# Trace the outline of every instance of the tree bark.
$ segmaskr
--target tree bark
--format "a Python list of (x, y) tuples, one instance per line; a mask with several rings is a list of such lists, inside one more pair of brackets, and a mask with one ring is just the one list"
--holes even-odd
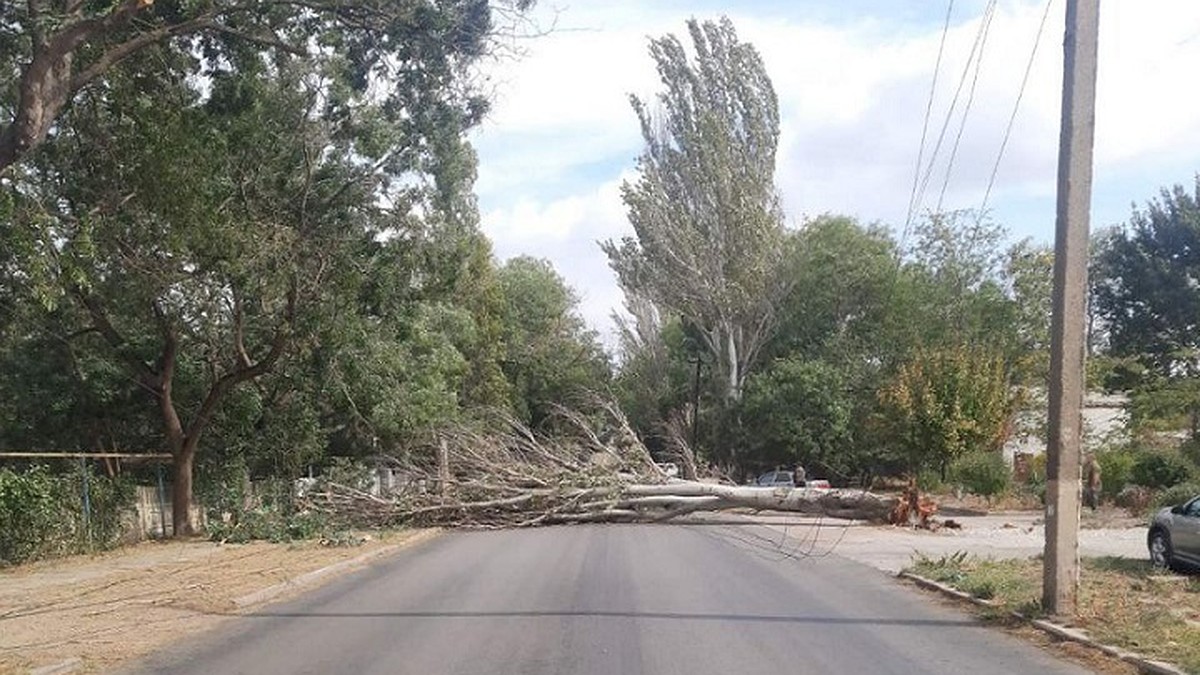
[(196, 528), (191, 516), (191, 508), (193, 489), (193, 472), (195, 452), (199, 441), (189, 438), (185, 442), (180, 451), (174, 458), (173, 469), (172, 512), (173, 536), (178, 537), (190, 536), (196, 533)]
[(700, 511), (712, 512), (740, 508), (801, 513), (817, 516), (882, 523), (889, 521), (900, 500), (894, 496), (882, 496), (860, 491), (743, 487), (687, 481), (674, 481), (666, 484), (639, 484), (568, 489), (556, 488), (528, 489), (501, 497), (471, 501), (446, 501), (438, 496), (439, 503), (423, 506), (409, 498), (382, 499), (330, 484), (327, 492), (307, 494), (309, 508), (332, 513), (367, 524), (418, 523), (428, 525), (501, 527), (583, 522), (662, 522)]

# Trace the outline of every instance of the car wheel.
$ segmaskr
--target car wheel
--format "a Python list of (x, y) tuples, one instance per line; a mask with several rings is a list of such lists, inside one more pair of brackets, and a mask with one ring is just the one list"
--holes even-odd
[(1163, 568), (1174, 568), (1173, 553), (1169, 535), (1163, 530), (1154, 530), (1149, 537), (1148, 544), (1151, 561), (1156, 567)]

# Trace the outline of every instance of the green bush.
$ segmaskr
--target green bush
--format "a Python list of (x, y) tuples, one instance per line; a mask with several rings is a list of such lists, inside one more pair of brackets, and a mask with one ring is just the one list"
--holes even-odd
[(1003, 493), (1010, 487), (1012, 473), (999, 452), (972, 452), (954, 461), (950, 468), (950, 478), (953, 483), (960, 485), (969, 492), (986, 497), (992, 497)]
[(1134, 482), (1133, 477), (1133, 469), (1138, 457), (1127, 448), (1103, 450), (1095, 455), (1101, 471), (1102, 488), (1101, 494), (1104, 499), (1115, 500), (1125, 486)]
[(941, 492), (945, 487), (939, 472), (934, 470), (923, 470), (917, 476), (916, 481), (917, 487), (921, 492), (932, 493)]
[(67, 518), (57, 482), (45, 467), (36, 467), (21, 473), (0, 469), (0, 532), (0, 564), (12, 565), (39, 557), (50, 552), (55, 546), (57, 530)]
[[(323, 515), (310, 512), (298, 512), (296, 508), (293, 481), (282, 478), (250, 482), (244, 465), (233, 462), (222, 467), (217, 479), (209, 481), (205, 488), (205, 496), (209, 519), (206, 530), (211, 540), (235, 543), (243, 543), (255, 540), (285, 542), (324, 537), (331, 529), (331, 525)], [(342, 478), (361, 484), (362, 476), (355, 477), (346, 472)]]
[(1155, 496), (1154, 503), (1156, 507), (1162, 507), (1179, 505), (1184, 503), (1200, 494), (1200, 482), (1189, 482), (1179, 484), (1169, 488), (1159, 493)]
[(256, 540), (264, 540), (279, 543), (318, 538), (326, 535), (330, 530), (328, 521), (318, 513), (303, 512), (287, 514), (273, 508), (265, 508), (241, 512), (227, 522), (223, 521), (210, 521), (207, 530), (210, 540), (233, 543), (244, 543)]
[(0, 468), (0, 565), (11, 565), (46, 557), (106, 548), (116, 543), (121, 536), (121, 514), (132, 502), (133, 486), (125, 481), (87, 474), (90, 513), (86, 521), (82, 501), (83, 470), (78, 468), (68, 473), (56, 474), (41, 465), (19, 472)]
[(1200, 469), (1200, 439), (1194, 438), (1190, 438), (1180, 445), (1180, 452), (1182, 456), (1192, 464), (1195, 469)]
[(1165, 451), (1149, 451), (1138, 456), (1131, 470), (1131, 477), (1134, 483), (1154, 489), (1169, 488), (1189, 480), (1193, 477), (1194, 467), (1184, 457), (1177, 452)]

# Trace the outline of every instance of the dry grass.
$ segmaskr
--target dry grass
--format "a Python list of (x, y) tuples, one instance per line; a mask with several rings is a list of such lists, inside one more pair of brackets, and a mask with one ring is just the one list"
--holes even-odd
[[(1156, 569), (1147, 561), (1106, 557), (1085, 560), (1081, 578), (1078, 615), (1073, 623), (1099, 641), (1139, 653), (1145, 656), (1174, 663), (1189, 672), (1200, 673), (1200, 576), (1175, 575)], [(1040, 613), (1042, 561), (1036, 558), (1021, 560), (992, 560), (956, 554), (936, 559), (922, 558), (911, 568), (913, 572), (996, 602), (1002, 610), (1016, 610), (1028, 615)]]
[[(207, 630), (245, 609), (235, 601), (328, 565), (424, 537), (420, 530), (387, 533), (354, 547), (325, 547), (314, 541), (285, 544), (263, 542), (229, 545), (195, 541), (147, 543), (95, 556), (80, 556), (13, 568), (0, 572), (0, 673), (22, 672), (80, 657), (85, 672), (108, 671), (129, 660), (140, 657), (187, 634)], [(289, 587), (274, 600), (312, 587)]]

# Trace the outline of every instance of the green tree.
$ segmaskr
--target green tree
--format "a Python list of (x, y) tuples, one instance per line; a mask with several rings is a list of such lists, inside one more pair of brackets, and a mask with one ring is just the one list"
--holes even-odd
[(679, 316), (695, 327), (720, 376), (722, 397), (735, 402), (773, 328), (776, 307), (787, 286), (778, 273), (785, 237), (774, 180), (775, 155), (780, 133), (777, 98), (758, 52), (750, 45), (740, 42), (729, 19), (716, 22), (688, 21), (694, 54), (691, 58), (675, 35), (652, 40), (650, 50), (665, 89), (653, 107), (635, 97), (630, 98), (640, 122), (645, 148), (638, 161), (639, 178), (622, 186), (622, 193), (636, 236), (602, 244), (622, 286), (652, 300), (662, 311)]
[(782, 356), (797, 352), (813, 359), (825, 359), (838, 363), (877, 357), (893, 344), (886, 334), (887, 319), (897, 282), (896, 247), (887, 231), (880, 227), (864, 226), (847, 217), (826, 215), (808, 222), (796, 233), (789, 235), (791, 242), (782, 272), (790, 279), (791, 289), (779, 309), (779, 327), (769, 350), (772, 355)]
[(1110, 351), (1117, 356), (1136, 356), (1160, 376), (1168, 378), (1200, 376), (1200, 215), (1200, 182), (1199, 178), (1194, 192), (1188, 193), (1181, 185), (1162, 192), (1158, 200), (1151, 200), (1144, 209), (1135, 210), (1127, 227), (1114, 233), (1099, 254), (1098, 266), (1101, 276), (1095, 282), (1095, 301), (1109, 334)]
[[(380, 82), (386, 103), (377, 109), (389, 119), (415, 127), (434, 125), (449, 92), (443, 90), (439, 99), (420, 96), (435, 82), (452, 80), (463, 65), (483, 55), (491, 46), (489, 39), (496, 31), (495, 12), (521, 11), (532, 5), (532, 0), (501, 2), (494, 7), (485, 0), (399, 0), (381, 3), (365, 0), (300, 2), (247, 0), (192, 2), (180, 0), (113, 0), (105, 2), (45, 0), (0, 3), (0, 150), (0, 173), (45, 141), (62, 113), (80, 92), (100, 84), (112, 72), (146, 51), (167, 46), (187, 54), (187, 71), (197, 76), (240, 61), (246, 54), (268, 49), (281, 59), (288, 56), (321, 61), (336, 53), (341, 85), (326, 101), (332, 107), (344, 110), (366, 105), (381, 93)], [(487, 106), (483, 99), (470, 92), (456, 104), (477, 118)]]
[(1106, 384), (1133, 389), (1134, 423), (1149, 428), (1165, 426), (1189, 428), (1194, 439), (1200, 431), (1200, 177), (1192, 193), (1179, 186), (1162, 190), (1158, 199), (1149, 201), (1144, 209), (1135, 209), (1127, 226), (1113, 231), (1101, 240), (1094, 267), (1093, 300), (1107, 339), (1109, 361), (1114, 366)]
[[(331, 108), (342, 72), (339, 66), (314, 68), (308, 61), (277, 59), (269, 66), (254, 54), (212, 78), (211, 92), (201, 99), (167, 53), (106, 80), (107, 91), (91, 90), (62, 117), (59, 131), (17, 185), (17, 222), (41, 247), (25, 263), (26, 276), (52, 282), (42, 302), (70, 301), (73, 343), (122, 366), (125, 374), (152, 400), (174, 460), (176, 533), (191, 532), (188, 511), (195, 460), (202, 436), (224, 420), (235, 437), (263, 431), (271, 419), (290, 420), (312, 447), (318, 438), (312, 395), (314, 389), (264, 381), (313, 349), (326, 326), (371, 308), (359, 304), (371, 271), (394, 276), (386, 303), (414, 307), (399, 290), (437, 278), (430, 267), (377, 269), (374, 262), (389, 251), (403, 251), (408, 237), (422, 238), (430, 227), (459, 228), (471, 205), (457, 196), (473, 176), (461, 136), (470, 119), (456, 112), (446, 82), (416, 82), (421, 96), (441, 115), (436, 126), (391, 123), (369, 104), (351, 110)], [(460, 329), (439, 329), (454, 312), (443, 313), (413, 310), (408, 331), (383, 334), (409, 341), (392, 348), (372, 342), (366, 356), (406, 376), (424, 407), (454, 405), (458, 383), (452, 375), (447, 396), (415, 375), (458, 371), (456, 355), (426, 354), (441, 347), (426, 334), (464, 334)], [(378, 415), (402, 430), (404, 420), (383, 412)], [(399, 188), (398, 179), (430, 178)], [(283, 415), (267, 417), (258, 413), (272, 407)], [(415, 400), (397, 395), (392, 407)], [(438, 106), (438, 91), (449, 97)]]
[(1051, 304), (1053, 285), (1053, 249), (1046, 245), (1036, 245), (1029, 239), (1023, 239), (1009, 248), (1005, 263), (1004, 276), (1010, 287), (1016, 319), (1015, 329), (1016, 349), (1019, 356), (1026, 364), (1025, 369), (1029, 376), (1040, 382), (1047, 376), (1049, 367)]
[(540, 426), (552, 416), (554, 405), (568, 403), (583, 394), (606, 391), (610, 374), (608, 360), (596, 336), (577, 313), (578, 299), (548, 261), (520, 255), (507, 261), (498, 271), (498, 279), (505, 300), (504, 339), (508, 354), (502, 366), (514, 392), (514, 405), (519, 415), (533, 426)]
[(933, 214), (916, 226), (896, 295), (895, 319), (909, 335), (907, 344), (923, 345), (990, 344), (1012, 354), (1017, 324), (1013, 302), (1003, 286), (1002, 270), (1005, 256), (1002, 244), (1005, 233), (1003, 228), (968, 211)]
[(953, 347), (943, 349), (918, 351), (879, 392), (883, 421), (887, 432), (900, 453), (907, 457), (910, 470), (915, 473), (925, 468), (939, 468), (944, 480), (946, 470), (953, 461), (969, 453), (998, 451), (1010, 434), (1013, 415), (1020, 400), (1011, 385), (1010, 373), (1001, 354), (983, 347)]
[(859, 468), (850, 453), (853, 405), (847, 394), (841, 371), (826, 363), (795, 358), (776, 361), (767, 369), (751, 377), (740, 406), (745, 454), (744, 461), (760, 468), (801, 464), (814, 476), (848, 476)]
[[(624, 314), (614, 314), (613, 318), (618, 328), (618, 369), (615, 381), (617, 397), (631, 424), (652, 450), (662, 450), (660, 439), (665, 430), (664, 426), (673, 412), (682, 409), (690, 398), (690, 384), (686, 364), (681, 361), (679, 350), (673, 350), (670, 341), (671, 335), (680, 333), (677, 319), (664, 318), (652, 301), (635, 293), (626, 292)], [(697, 411), (689, 410), (688, 421)]]

